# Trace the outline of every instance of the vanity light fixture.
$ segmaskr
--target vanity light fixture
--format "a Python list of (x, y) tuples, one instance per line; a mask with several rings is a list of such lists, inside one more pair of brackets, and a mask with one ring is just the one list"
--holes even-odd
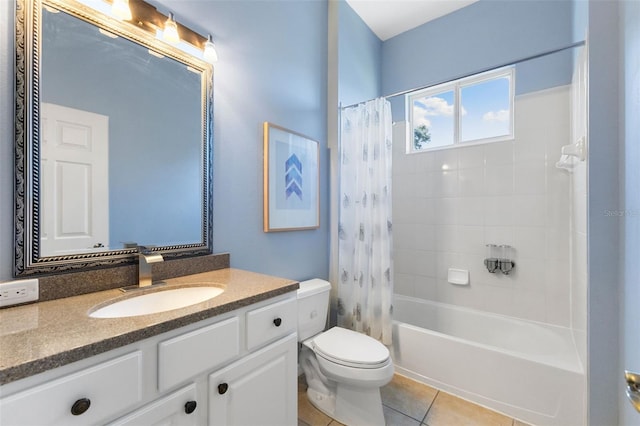
[(129, 0), (113, 0), (111, 11), (114, 16), (119, 19), (124, 21), (128, 21), (132, 20), (132, 15), (131, 10), (129, 4)]
[(211, 64), (217, 62), (218, 57), (213, 40), (210, 33), (206, 42), (204, 46), (203, 54), (204, 60)]
[(165, 23), (163, 33), (163, 39), (167, 42), (172, 44), (176, 44), (181, 40), (178, 34), (178, 30), (176, 22), (174, 18), (174, 14), (170, 12), (168, 17)]

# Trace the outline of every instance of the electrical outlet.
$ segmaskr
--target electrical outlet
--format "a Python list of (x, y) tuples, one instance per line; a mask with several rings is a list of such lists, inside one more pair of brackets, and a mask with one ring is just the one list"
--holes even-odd
[(13, 305), (38, 300), (39, 296), (39, 288), (38, 279), (29, 279), (27, 280), (18, 280), (0, 283), (0, 307)]

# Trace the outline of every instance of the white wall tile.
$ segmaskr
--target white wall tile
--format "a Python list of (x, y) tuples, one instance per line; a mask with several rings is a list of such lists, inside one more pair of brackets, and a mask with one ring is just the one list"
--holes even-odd
[(414, 291), (415, 297), (430, 300), (437, 300), (437, 279), (434, 277), (426, 277), (423, 276), (419, 277), (415, 277), (414, 282)]
[(444, 170), (440, 172), (439, 179), (439, 186), (438, 184), (439, 191), (436, 195), (443, 197), (454, 197), (458, 195), (458, 170)]
[(515, 235), (514, 228), (510, 226), (485, 226), (484, 229), (485, 235), (484, 242), (485, 246), (487, 244), (501, 245), (504, 244), (515, 246)]
[[(394, 238), (397, 291), (433, 300), (561, 325), (581, 321), (569, 304), (583, 303), (586, 314), (586, 283), (573, 290), (570, 283), (571, 272), (586, 266), (586, 184), (571, 185), (577, 174), (586, 180), (585, 163), (578, 165), (572, 176), (555, 167), (561, 145), (568, 143), (569, 125), (569, 91), (560, 88), (516, 97), (516, 140), (399, 156), (400, 148), (394, 147), (394, 165), (403, 169), (394, 171)], [(516, 268), (511, 275), (490, 274), (482, 263), (487, 254), (485, 244), (513, 245)], [(448, 268), (468, 269), (472, 285), (461, 287), (446, 283)], [(574, 199), (575, 209), (569, 208)]]
[(414, 277), (413, 275), (395, 272), (394, 275), (394, 293), (413, 297), (415, 296), (414, 285)]
[(484, 162), (486, 167), (488, 168), (501, 165), (509, 165), (514, 163), (514, 141), (506, 141), (504, 142), (497, 142), (484, 145)]
[(459, 198), (439, 198), (436, 202), (434, 208), (434, 223), (440, 225), (454, 225), (458, 224), (459, 206)]
[(542, 227), (546, 226), (547, 208), (547, 198), (543, 195), (518, 195), (513, 197), (514, 209), (514, 220), (513, 222), (515, 226)]
[(467, 197), (463, 198), (457, 198), (457, 204), (458, 208), (457, 223), (462, 226), (483, 226), (484, 222), (485, 210), (483, 200), (484, 202), (484, 197)]
[(444, 170), (458, 170), (458, 149), (444, 149), (442, 150), (434, 151), (435, 155), (435, 160), (434, 165), (435, 169)]
[(459, 196), (464, 197), (472, 196), (476, 197), (485, 195), (485, 183), (484, 168), (480, 167), (468, 168), (458, 170), (458, 192)]
[(513, 245), (517, 259), (537, 259), (542, 260), (546, 259), (547, 245), (547, 231), (545, 227), (515, 227)]
[(493, 197), (486, 197), (483, 199), (484, 203), (484, 220), (485, 226), (498, 226), (502, 227), (509, 226), (513, 226), (514, 222), (514, 202), (513, 197), (505, 196), (497, 196)]
[(394, 266), (395, 272), (415, 275), (436, 277), (436, 261), (437, 253), (432, 251), (410, 250), (401, 250), (396, 251), (394, 254)]
[(514, 193), (520, 195), (541, 194), (545, 194), (547, 189), (546, 174), (546, 167), (544, 161), (531, 161), (533, 162), (518, 163), (515, 165), (514, 172)]
[(485, 168), (485, 194), (489, 196), (502, 195), (511, 195), (514, 191), (514, 165), (498, 165)]
[(458, 149), (458, 169), (477, 168), (483, 168), (485, 160), (484, 159), (484, 145), (476, 145)]
[(547, 307), (545, 295), (543, 291), (524, 291), (514, 296), (513, 308), (518, 317), (535, 321), (545, 322), (547, 315)]
[(464, 254), (472, 254), (482, 256), (485, 254), (484, 233), (484, 226), (463, 226), (458, 227), (458, 237), (457, 244), (458, 242), (457, 252)]

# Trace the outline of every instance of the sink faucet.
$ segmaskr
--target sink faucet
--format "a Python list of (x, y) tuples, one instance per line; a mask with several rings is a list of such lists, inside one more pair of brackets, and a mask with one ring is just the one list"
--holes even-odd
[(150, 251), (151, 250), (144, 246), (138, 246), (139, 260), (139, 287), (146, 287), (152, 285), (152, 265), (150, 264), (161, 262), (163, 261), (163, 256), (159, 253), (154, 253)]

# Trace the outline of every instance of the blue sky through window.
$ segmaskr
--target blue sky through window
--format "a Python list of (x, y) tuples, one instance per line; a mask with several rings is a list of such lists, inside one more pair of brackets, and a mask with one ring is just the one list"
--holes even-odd
[(461, 87), (460, 98), (465, 112), (461, 118), (461, 129), (460, 141), (466, 141), (497, 137), (510, 134), (510, 80), (506, 77), (493, 79), (467, 86)]
[[(410, 95), (412, 134), (412, 150), (416, 151), (453, 145), (462, 142), (469, 142), (508, 137), (512, 135), (513, 116), (512, 105), (512, 86), (513, 70), (501, 71), (486, 75), (462, 79), (433, 89), (429, 89)], [(457, 136), (456, 125), (459, 132)]]
[(449, 145), (453, 144), (454, 128), (454, 91), (448, 91), (414, 100), (413, 104), (414, 108), (413, 115), (413, 127), (415, 129), (422, 125), (427, 127), (431, 136), (430, 142), (422, 144), (422, 149)]

